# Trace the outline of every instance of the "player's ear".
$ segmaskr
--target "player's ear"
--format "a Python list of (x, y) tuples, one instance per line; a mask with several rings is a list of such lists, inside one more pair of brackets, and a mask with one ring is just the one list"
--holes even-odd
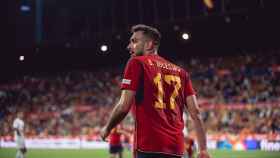
[(146, 49), (149, 50), (153, 50), (155, 45), (153, 40), (149, 40), (147, 43), (147, 45)]

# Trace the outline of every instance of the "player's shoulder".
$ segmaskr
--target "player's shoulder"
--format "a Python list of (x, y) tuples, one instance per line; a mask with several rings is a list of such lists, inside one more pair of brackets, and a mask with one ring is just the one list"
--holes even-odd
[(20, 125), (21, 123), (20, 124), (21, 121), (17, 118), (15, 118), (13, 122), (13, 126), (16, 127)]
[(133, 56), (132, 58), (131, 56), (127, 62), (128, 63), (138, 63), (143, 61), (143, 58), (140, 58), (143, 56)]
[(19, 118), (15, 118), (13, 122), (19, 122), (20, 119)]
[(168, 62), (177, 69), (181, 71), (180, 72), (184, 74), (184, 75), (187, 74), (188, 75), (189, 74), (189, 70), (185, 67), (181, 65), (179, 65), (175, 63), (168, 60), (167, 62)]
[(126, 67), (132, 67), (136, 66), (141, 65), (142, 61), (143, 60), (141, 60), (136, 56), (134, 57), (129, 58), (126, 64)]
[(143, 56), (134, 56), (129, 59), (127, 63), (127, 65), (144, 65), (151, 62), (152, 58), (151, 57), (146, 55), (141, 55)]
[(15, 118), (14, 121), (15, 122), (20, 122), (18, 123), (23, 122), (23, 120), (19, 118)]
[(185, 67), (184, 69), (183, 67), (176, 64), (172, 62), (170, 62), (173, 66), (180, 70), (182, 73), (186, 73)]
[(148, 59), (150, 57), (148, 57), (144, 55), (140, 56), (134, 56), (130, 58), (130, 60), (135, 61), (142, 62)]
[(173, 69), (175, 69), (182, 74), (186, 74), (187, 72), (184, 67), (178, 65), (173, 62), (172, 62), (168, 60), (164, 59), (168, 64), (173, 65), (171, 66), (175, 68)]

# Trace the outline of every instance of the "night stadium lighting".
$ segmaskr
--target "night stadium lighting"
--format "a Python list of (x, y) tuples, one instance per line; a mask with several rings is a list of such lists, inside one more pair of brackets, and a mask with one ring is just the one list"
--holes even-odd
[(102, 52), (106, 52), (108, 50), (108, 46), (106, 45), (102, 45), (100, 48), (100, 49)]
[(24, 56), (20, 56), (19, 59), (20, 61), (24, 61)]
[(177, 25), (174, 25), (173, 30), (175, 31), (177, 31), (181, 28)]
[(225, 22), (228, 23), (232, 22), (231, 21), (231, 18), (227, 16), (225, 18)]
[(184, 40), (188, 40), (190, 36), (189, 35), (188, 33), (184, 33), (183, 32), (182, 37)]
[(22, 5), (20, 8), (21, 11), (24, 12), (29, 12), (31, 8), (29, 7), (31, 6), (26, 5)]

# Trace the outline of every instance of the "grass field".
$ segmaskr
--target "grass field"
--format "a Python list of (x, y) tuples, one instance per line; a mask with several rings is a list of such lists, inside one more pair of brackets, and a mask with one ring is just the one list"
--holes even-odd
[[(102, 150), (80, 149), (74, 150), (70, 149), (68, 150), (44, 149), (30, 149), (27, 154), (27, 158), (109, 158), (109, 154), (108, 154), (107, 150)], [(212, 158), (280, 158), (280, 152), (276, 152), (254, 151), (241, 151), (219, 150), (213, 150), (211, 151), (210, 151)], [(16, 150), (14, 149), (6, 149), (0, 148), (0, 158), (15, 158), (15, 154)], [(131, 156), (130, 152), (126, 151), (125, 150), (124, 157), (125, 158), (131, 158)]]

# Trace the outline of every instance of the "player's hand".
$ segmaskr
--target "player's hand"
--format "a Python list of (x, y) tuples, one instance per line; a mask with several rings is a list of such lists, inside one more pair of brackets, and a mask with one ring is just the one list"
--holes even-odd
[(16, 128), (16, 132), (18, 136), (22, 136), (20, 131), (17, 129)]
[(203, 150), (198, 153), (198, 158), (210, 158), (210, 157), (209, 153), (205, 150)]
[(100, 132), (100, 135), (103, 141), (106, 141), (106, 139), (108, 136), (110, 132), (107, 128), (106, 126), (102, 128)]

